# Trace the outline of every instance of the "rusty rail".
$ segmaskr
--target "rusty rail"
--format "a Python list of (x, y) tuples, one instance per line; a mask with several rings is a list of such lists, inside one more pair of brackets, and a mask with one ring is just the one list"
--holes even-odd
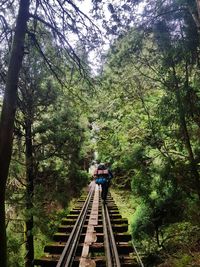
[(117, 249), (116, 243), (113, 232), (109, 214), (107, 206), (103, 204), (102, 210), (103, 212), (103, 219), (104, 231), (105, 239), (104, 244), (105, 242), (105, 247), (107, 263), (107, 267), (121, 267), (121, 265), (118, 252)]
[(81, 211), (76, 222), (72, 231), (67, 242), (59, 260), (56, 266), (57, 267), (68, 267), (72, 266), (74, 254), (75, 254), (78, 244), (80, 236), (85, 220), (90, 202), (91, 202), (91, 199), (94, 192), (94, 187), (92, 187), (83, 206)]
[(58, 228), (58, 232), (53, 236), (54, 242), (45, 246), (44, 251), (46, 254), (39, 259), (35, 259), (34, 265), (38, 266), (47, 267), (84, 267), (88, 266), (93, 267), (139, 267), (144, 266), (141, 262), (135, 247), (131, 246), (131, 236), (128, 232), (128, 220), (122, 217), (119, 212), (118, 208), (111, 196), (109, 194), (106, 205), (101, 204), (99, 187), (94, 185), (89, 192), (85, 201), (84, 199), (77, 201), (79, 202), (78, 206), (73, 208), (65, 219), (62, 220), (62, 224)]

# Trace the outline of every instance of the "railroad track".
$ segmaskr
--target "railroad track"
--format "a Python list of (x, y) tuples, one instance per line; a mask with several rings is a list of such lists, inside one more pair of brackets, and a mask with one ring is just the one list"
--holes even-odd
[(97, 185), (93, 185), (88, 194), (86, 199), (80, 199), (77, 205), (63, 221), (58, 229), (58, 233), (55, 234), (53, 238), (54, 242), (45, 246), (44, 250), (45, 254), (42, 258), (34, 260), (34, 266), (51, 267), (132, 267), (138, 267), (143, 265), (139, 256), (136, 250), (131, 243), (131, 236), (127, 233), (128, 227), (128, 220), (122, 218), (116, 205), (109, 194), (106, 205), (101, 203), (100, 193), (100, 189)]

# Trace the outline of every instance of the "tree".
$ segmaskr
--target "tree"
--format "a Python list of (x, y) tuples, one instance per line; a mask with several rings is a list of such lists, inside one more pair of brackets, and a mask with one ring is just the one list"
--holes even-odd
[[(0, 217), (2, 218), (0, 224), (0, 265), (6, 266), (6, 242), (5, 219), (5, 207), (4, 203), (5, 199), (5, 190), (12, 150), (13, 134), (13, 130), (16, 107), (17, 99), (17, 91), (20, 71), (24, 54), (24, 49), (26, 45), (25, 40), (26, 33), (33, 38), (35, 44), (49, 68), (59, 80), (59, 69), (54, 67), (41, 47), (37, 37), (37, 23), (42, 24), (54, 35), (56, 47), (62, 46), (69, 58), (75, 63), (74, 65), (81, 71), (81, 61), (77, 56), (68, 40), (67, 33), (68, 29), (78, 35), (80, 39), (87, 41), (92, 37), (93, 33), (97, 38), (97, 33), (91, 20), (85, 15), (81, 11), (73, 2), (69, 1), (62, 3), (58, 0), (54, 4), (46, 3), (45, 4), (41, 1), (35, 1), (30, 3), (30, 1), (20, 0), (19, 4), (14, 1), (4, 1), (1, 5), (1, 10), (4, 10), (5, 6), (7, 6), (12, 9), (15, 4), (18, 8), (18, 12), (16, 22), (15, 31), (12, 44), (6, 77), (6, 84), (3, 105), (1, 114), (0, 131), (0, 179), (1, 183), (0, 200)], [(6, 25), (7, 22), (3, 15), (0, 21)], [(80, 30), (79, 32), (79, 27), (85, 28), (84, 37)], [(57, 17), (63, 18), (58, 22)], [(5, 30), (4, 33), (8, 34)]]
[(7, 266), (6, 247), (6, 240), (5, 217), (5, 194), (6, 184), (8, 173), (12, 150), (13, 128), (16, 108), (17, 92), (18, 81), (19, 77), (19, 73), (21, 66), (23, 57), (24, 49), (24, 43), (27, 26), (29, 7), (29, 1), (21, 0), (20, 3), (18, 15), (16, 23), (16, 27), (15, 34), (12, 47), (7, 75), (6, 80), (6, 86), (4, 100), (1, 114), (0, 129), (0, 179), (1, 183), (0, 196), (0, 217), (2, 218), (0, 222), (0, 265)]
[[(47, 111), (49, 105), (55, 102), (56, 94), (51, 82), (51, 78), (48, 73), (48, 71), (36, 50), (30, 45), (28, 54), (25, 56), (21, 72), (18, 99), (18, 114), (17, 118), (18, 130), (16, 126), (15, 131), (21, 136), (25, 136), (25, 156), (26, 176), (25, 211), (28, 215), (25, 216), (25, 234), (24, 232), (26, 248), (25, 266), (31, 266), (34, 259), (34, 238), (33, 234), (34, 220), (33, 216), (34, 202), (34, 189), (37, 170), (37, 160), (35, 156), (34, 141), (36, 133), (33, 132), (33, 128), (37, 116), (37, 119), (41, 118), (43, 111)], [(46, 79), (50, 79), (48, 83), (45, 82)]]
[[(82, 158), (80, 155), (80, 150), (83, 145), (85, 123), (82, 122), (85, 116), (83, 112), (83, 107), (86, 108), (86, 103), (78, 103), (78, 98), (73, 97), (71, 90), (75, 93), (80, 91), (82, 86), (81, 76), (78, 72), (73, 76), (72, 83), (73, 85), (78, 78), (79, 86), (72, 85), (68, 88), (61, 88), (49, 72), (39, 54), (31, 47), (25, 56), (20, 77), (17, 113), (14, 132), (15, 133), (14, 146), (9, 178), (9, 184), (20, 184), (19, 188), (15, 188), (14, 192), (16, 197), (14, 205), (9, 206), (13, 213), (12, 219), (17, 219), (17, 213), (21, 220), (18, 224), (22, 224), (22, 219), (25, 222), (24, 235), (21, 234), (21, 238), (25, 237), (26, 251), (25, 261), (27, 266), (30, 266), (34, 256), (34, 249), (33, 238), (38, 239), (36, 234), (40, 231), (46, 235), (48, 233), (47, 228), (47, 220), (50, 219), (54, 207), (61, 207), (66, 208), (71, 197), (77, 196), (82, 188), (87, 182), (87, 175), (80, 170), (80, 162)], [(6, 200), (12, 203), (13, 196), (9, 194)], [(9, 224), (8, 235), (12, 230), (12, 220)], [(12, 192), (12, 187), (7, 185), (7, 191)], [(82, 102), (87, 97), (82, 94)], [(66, 188), (68, 192), (67, 197), (64, 189), (62, 188)], [(84, 92), (87, 85), (84, 80)], [(18, 206), (18, 201), (21, 205), (19, 210)], [(12, 259), (9, 256), (9, 263)], [(50, 46), (50, 40), (47, 45)], [(40, 221), (42, 216), (43, 222)]]
[[(185, 213), (199, 205), (199, 117), (199, 80), (198, 76), (199, 68), (199, 32), (189, 6), (197, 12), (195, 1), (150, 1), (145, 7), (142, 20), (138, 27), (134, 27), (114, 42), (107, 56), (107, 63), (104, 69), (99, 95), (104, 96), (104, 100), (98, 103), (98, 119), (94, 118), (98, 128), (96, 133), (97, 149), (101, 159), (111, 161), (116, 176), (117, 186), (130, 190), (130, 184), (134, 196), (139, 199), (139, 207), (135, 216), (134, 235), (141, 240), (141, 233), (146, 243), (147, 238), (152, 238), (157, 245), (165, 247), (165, 240), (173, 240), (167, 233), (169, 225), (173, 228), (173, 223), (177, 222), (181, 223)], [(189, 223), (197, 227), (198, 222), (187, 218)], [(171, 215), (172, 205), (177, 216)], [(198, 216), (197, 211), (192, 217)]]

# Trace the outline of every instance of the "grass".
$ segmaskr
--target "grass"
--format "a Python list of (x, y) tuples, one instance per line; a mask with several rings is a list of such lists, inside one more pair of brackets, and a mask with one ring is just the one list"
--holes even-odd
[(125, 218), (128, 219), (129, 227), (129, 233), (130, 231), (130, 225), (132, 224), (133, 216), (134, 213), (138, 204), (137, 201), (137, 199), (132, 196), (131, 193), (131, 192), (114, 189), (112, 187), (111, 192), (112, 196), (115, 202), (119, 209), (120, 213), (124, 219)]

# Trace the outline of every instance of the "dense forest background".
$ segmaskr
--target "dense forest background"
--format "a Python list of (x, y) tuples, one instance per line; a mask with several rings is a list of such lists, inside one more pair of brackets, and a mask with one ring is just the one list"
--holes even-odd
[[(200, 42), (200, 10), (199, 1), (192, 0), (136, 1), (125, 0), (120, 2), (92, 1), (90, 5), (91, 13), (83, 13), (84, 1), (44, 1), (8, 1), (0, 2), (0, 102), (1, 106), (0, 141), (0, 266), (30, 267), (34, 258), (40, 256), (43, 245), (51, 236), (61, 219), (89, 181), (88, 169), (97, 151), (99, 161), (110, 163), (114, 174), (113, 187), (117, 199), (128, 195), (125, 203), (131, 207), (130, 221), (133, 240), (140, 251), (147, 258), (148, 266), (200, 266), (200, 227), (199, 223), (200, 183), (199, 165), (200, 161)], [(110, 45), (108, 51), (102, 50), (109, 41)]]

